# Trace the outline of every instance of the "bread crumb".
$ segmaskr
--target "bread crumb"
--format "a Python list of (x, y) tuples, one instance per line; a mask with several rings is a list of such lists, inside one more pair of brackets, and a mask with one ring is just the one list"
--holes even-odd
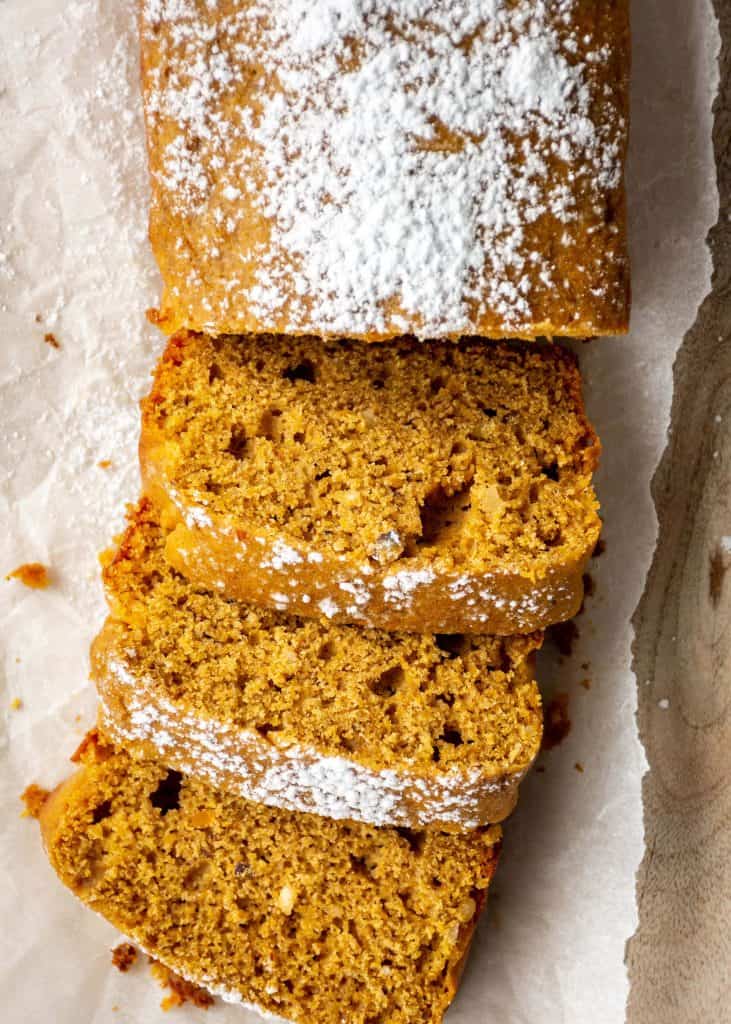
[(114, 967), (122, 973), (126, 973), (133, 965), (136, 961), (138, 956), (136, 947), (130, 943), (121, 943), (112, 950), (111, 960)]
[(44, 342), (50, 346), (56, 349), (60, 349), (61, 346), (55, 335), (51, 332), (47, 332), (44, 336)]
[(75, 751), (71, 756), (70, 760), (76, 764), (85, 762), (88, 760), (104, 760), (111, 753), (111, 748), (100, 737), (97, 729), (91, 729), (86, 734)]
[(49, 791), (32, 782), (23, 792), (20, 798), (25, 805), (21, 817), (27, 817), (38, 818), (41, 810), (49, 795)]
[(39, 324), (43, 322), (43, 317), (41, 313), (36, 313), (34, 319), (37, 324)]
[(108, 469), (113, 465), (112, 460), (104, 459), (97, 463), (98, 468), (104, 469), (104, 470)]
[(550, 750), (559, 745), (569, 733), (571, 728), (571, 723), (568, 712), (569, 697), (568, 693), (558, 693), (544, 706), (544, 731), (542, 745), (542, 750)]
[(165, 316), (160, 310), (154, 307), (151, 307), (146, 310), (145, 315), (149, 323), (155, 326), (165, 323)]
[(584, 768), (581, 762), (575, 762), (574, 767), (576, 771), (580, 773), (584, 773)]
[(590, 678), (585, 678), (579, 681), (579, 685), (586, 690), (590, 690), (592, 686), (592, 682)]
[(6, 580), (17, 579), (26, 586), (32, 589), (46, 589), (49, 585), (49, 576), (47, 568), (42, 563), (24, 563), (6, 575)]
[(658, 701), (658, 707), (663, 710), (667, 710), (670, 706), (670, 702), (666, 697)]
[(165, 1011), (181, 1006), (188, 1002), (199, 1008), (207, 1009), (214, 1004), (214, 998), (208, 991), (186, 980), (159, 962), (151, 959), (151, 973), (161, 987), (170, 989), (170, 994), (161, 1001), (161, 1008)]
[(11, 700), (10, 705), (10, 709), (14, 711), (18, 711), (22, 709), (23, 705), (23, 702), (21, 698), (16, 696)]

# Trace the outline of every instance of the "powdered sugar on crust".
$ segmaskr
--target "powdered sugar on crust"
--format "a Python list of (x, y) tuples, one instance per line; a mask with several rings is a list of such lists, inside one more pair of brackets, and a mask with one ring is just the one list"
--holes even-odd
[[(495, 316), (514, 333), (531, 333), (537, 300), (564, 284), (556, 276), (556, 247), (582, 245), (591, 230), (604, 230), (607, 198), (621, 183), (625, 124), (613, 90), (602, 87), (598, 69), (614, 66), (611, 46), (577, 34), (577, 0), (477, 0), (469, 5), (423, 0), (278, 0), (221, 5), (195, 0), (142, 0), (143, 45), (163, 55), (146, 78), (146, 112), (152, 137), (161, 140), (154, 171), (162, 205), (187, 223), (210, 222), (227, 257), (220, 310), (210, 305), (210, 329), (233, 309), (247, 309), (264, 328), (360, 335), (397, 330), (424, 336), (469, 333), (485, 314)], [(533, 227), (550, 224), (551, 245), (541, 247)], [(252, 215), (267, 227), (251, 241), (246, 222)], [(199, 286), (206, 276), (191, 268), (185, 285)]]
[[(218, 521), (197, 529), (179, 495), (166, 484), (172, 501), (190, 531), (188, 538), (175, 534), (174, 564), (190, 579), (245, 600), (251, 595), (238, 593), (238, 574), (257, 576), (256, 601), (292, 614), (319, 615), (332, 622), (348, 622), (379, 628), (396, 617), (399, 625), (386, 627), (431, 632), (529, 633), (575, 615), (581, 599), (581, 563), (564, 576), (555, 572), (533, 581), (497, 572), (460, 572), (444, 567), (437, 558), (431, 563), (410, 558), (408, 569), (393, 563), (385, 570), (368, 564), (350, 567), (324, 559), (320, 552), (296, 549), (280, 539), (256, 538), (256, 545), (236, 536), (233, 530)], [(225, 537), (230, 554), (227, 563), (222, 562), (218, 540)]]
[(134, 670), (134, 651), (106, 659), (107, 678), (97, 679), (104, 731), (120, 743), (151, 743), (163, 758), (180, 769), (234, 791), (249, 800), (294, 811), (314, 813), (331, 818), (359, 820), (380, 826), (422, 827), (435, 823), (452, 824), (468, 830), (486, 822), (491, 797), (503, 808), (505, 793), (518, 785), (526, 770), (506, 771), (493, 778), (479, 766), (434, 773), (428, 777), (401, 769), (375, 771), (345, 757), (327, 756), (293, 743), (278, 747), (253, 730), (237, 727), (216, 719), (214, 708), (208, 717), (187, 713), (164, 696), (151, 678)]

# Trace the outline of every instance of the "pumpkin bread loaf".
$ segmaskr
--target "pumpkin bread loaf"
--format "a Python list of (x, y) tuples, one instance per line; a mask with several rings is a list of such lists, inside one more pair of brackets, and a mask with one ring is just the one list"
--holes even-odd
[(534, 654), (541, 635), (510, 638), (418, 635), (334, 625), (237, 603), (190, 585), (163, 560), (164, 536), (147, 501), (134, 510), (118, 551), (104, 573), (112, 615), (92, 648), (92, 668), (100, 699), (100, 724), (104, 732), (137, 756), (158, 756), (171, 766), (265, 804), (378, 824), (420, 827), (431, 825), (461, 831), (504, 818), (514, 808), (519, 782), (540, 750), (542, 724), (540, 697), (534, 678)]
[(575, 615), (582, 598), (582, 572), (601, 532), (592, 480), (600, 445), (584, 413), (580, 376), (574, 357), (557, 345), (396, 342), (386, 347), (311, 339), (211, 337), (183, 332), (169, 342), (144, 407), (140, 453), (146, 490), (167, 517), (178, 521), (167, 542), (167, 555), (174, 566), (195, 583), (242, 600), (296, 613), (387, 629), (440, 633), (525, 634)]
[(497, 862), (499, 825), (464, 836), (373, 827), (269, 808), (225, 795), (154, 760), (138, 761), (92, 737), (85, 745), (82, 768), (50, 795), (39, 813), (48, 858), (64, 885), (167, 967), (222, 997), (300, 1024), (438, 1023), (455, 992), (464, 959)]
[(150, 237), (165, 285), (159, 322), (171, 334), (182, 326), (214, 334), (266, 332), (378, 340), (406, 334), (444, 338), (472, 334), (490, 338), (614, 334), (626, 331), (629, 297), (623, 169), (627, 137), (629, 44), (628, 0), (477, 0), (469, 4), (429, 0), (305, 3), (300, 0), (140, 0), (142, 79), (152, 186)]

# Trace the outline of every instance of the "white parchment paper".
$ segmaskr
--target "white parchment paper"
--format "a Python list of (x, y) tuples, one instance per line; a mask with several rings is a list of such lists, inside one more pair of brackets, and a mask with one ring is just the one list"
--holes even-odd
[[(137, 405), (163, 341), (142, 315), (158, 298), (158, 281), (146, 239), (146, 185), (132, 0), (0, 0), (0, 573), (27, 561), (48, 564), (53, 585), (43, 592), (0, 580), (0, 791), (2, 826), (0, 841), (0, 1018), (8, 1024), (148, 1024), (161, 1020), (160, 993), (141, 963), (125, 976), (110, 967), (109, 950), (119, 937), (62, 888), (44, 860), (35, 823), (20, 818), (19, 794), (30, 780), (51, 786), (68, 772), (67, 758), (93, 719), (93, 695), (87, 682), (87, 647), (104, 614), (96, 556), (122, 524), (124, 502), (137, 497)], [(709, 0), (635, 0), (634, 13), (633, 137), (629, 176), (635, 302), (631, 337), (580, 347), (589, 408), (605, 446), (600, 480), (607, 551), (591, 568), (598, 589), (579, 621), (580, 636), (570, 659), (544, 655), (545, 688), (569, 692), (572, 731), (523, 786), (520, 808), (507, 825), (504, 856), (460, 995), (448, 1017), (452, 1024), (614, 1024), (623, 1020), (627, 989), (623, 947), (636, 926), (634, 879), (644, 848), (640, 786), (645, 763), (635, 729), (636, 682), (630, 670), (632, 613), (641, 594), (657, 531), (648, 484), (663, 448), (669, 417), (673, 357), (711, 283), (705, 235), (718, 213), (710, 137), (718, 38)], [(178, 1021), (256, 1021), (256, 1016), (219, 1004), (206, 1015), (189, 1007), (176, 1011)], [(52, 331), (61, 349), (43, 342)]]

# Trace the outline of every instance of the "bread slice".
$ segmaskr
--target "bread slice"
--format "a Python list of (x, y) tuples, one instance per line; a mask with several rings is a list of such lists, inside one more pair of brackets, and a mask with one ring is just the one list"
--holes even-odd
[(183, 326), (215, 334), (275, 332), (377, 340), (403, 335), (455, 338), (468, 333), (491, 338), (617, 334), (627, 329), (629, 289), (623, 173), (628, 121), (629, 0), (498, 1), (469, 5), (432, 1), (319, 5), (292, 2), (140, 0), (142, 78), (152, 189), (150, 235), (165, 287), (159, 321), (171, 333)]
[(50, 864), (71, 891), (158, 960), (187, 979), (225, 998), (301, 1024), (365, 1024), (375, 1022), (437, 1024), (455, 992), (461, 968), (496, 865), (500, 833), (498, 825), (463, 836), (382, 829), (268, 808), (216, 792), (210, 786), (169, 769), (163, 761), (137, 761), (92, 737), (84, 747), (82, 768), (48, 798), (39, 817)]
[(601, 532), (592, 480), (600, 445), (584, 413), (579, 372), (573, 355), (554, 345), (398, 342), (385, 347), (313, 339), (210, 337), (185, 332), (172, 339), (158, 366), (151, 395), (144, 404), (140, 457), (146, 489), (165, 514), (178, 520), (166, 547), (171, 563), (194, 582), (242, 600), (296, 613), (387, 629), (442, 633), (524, 634), (573, 616), (582, 600), (582, 572)]
[(510, 638), (418, 635), (367, 630), (303, 619), (230, 601), (189, 584), (163, 559), (164, 534), (145, 500), (132, 512), (130, 524), (104, 576), (112, 615), (92, 648), (92, 667), (101, 702), (100, 723), (105, 733), (138, 756), (160, 756), (171, 766), (265, 804), (385, 825), (466, 829), (503, 819), (514, 807), (519, 783), (539, 751), (542, 726), (540, 695), (534, 679), (534, 657), (541, 635)]

